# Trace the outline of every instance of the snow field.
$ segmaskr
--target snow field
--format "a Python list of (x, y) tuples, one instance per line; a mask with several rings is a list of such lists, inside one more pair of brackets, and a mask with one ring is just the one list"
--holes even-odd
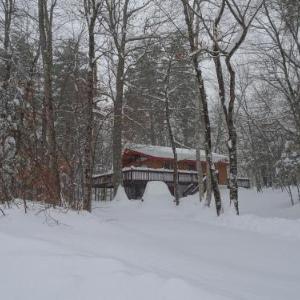
[[(95, 203), (93, 213), (54, 210), (40, 211), (41, 207), (36, 204), (30, 207), (28, 215), (24, 215), (22, 208), (13, 207), (5, 210), (7, 217), (0, 217), (0, 283), (1, 299), (9, 300), (62, 299), (146, 300), (241, 299), (298, 299), (300, 294), (300, 264), (298, 259), (300, 244), (300, 234), (299, 205), (290, 209), (287, 197), (284, 193), (270, 190), (258, 195), (254, 190), (241, 190), (240, 195), (241, 216), (237, 217), (231, 213), (227, 201), (224, 201), (225, 214), (220, 218), (216, 218), (214, 208), (204, 208), (198, 201), (197, 195), (182, 199), (180, 207), (176, 207), (163, 184), (152, 183), (145, 191), (144, 202), (125, 200), (123, 190), (118, 191), (119, 200), (105, 203), (99, 202)], [(222, 190), (223, 198), (227, 191)]]

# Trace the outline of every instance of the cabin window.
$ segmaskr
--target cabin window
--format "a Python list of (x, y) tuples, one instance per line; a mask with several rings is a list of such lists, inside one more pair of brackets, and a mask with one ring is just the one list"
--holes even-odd
[(128, 163), (132, 163), (137, 162), (135, 163), (140, 163), (146, 160), (146, 158), (144, 157), (139, 156), (141, 155), (132, 155), (134, 156), (130, 156), (127, 160)]
[(173, 169), (173, 162), (171, 161), (165, 161), (163, 165), (163, 168), (166, 169)]
[(128, 158), (127, 160), (128, 164), (135, 162), (136, 160), (137, 162), (138, 156), (134, 155), (129, 157)]
[(194, 165), (195, 164), (188, 164), (188, 170), (192, 171), (196, 170), (196, 169)]

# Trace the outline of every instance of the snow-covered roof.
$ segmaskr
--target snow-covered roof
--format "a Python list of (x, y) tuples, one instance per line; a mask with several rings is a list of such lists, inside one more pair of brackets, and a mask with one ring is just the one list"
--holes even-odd
[[(130, 145), (126, 145), (125, 150), (130, 150), (144, 154), (148, 156), (160, 158), (173, 159), (173, 154), (172, 149), (171, 147), (159, 146), (150, 145), (134, 144), (128, 144)], [(196, 150), (194, 149), (176, 148), (177, 151), (178, 161), (187, 160), (196, 160)], [(224, 161), (228, 161), (228, 157), (224, 155), (215, 153), (212, 153), (213, 161), (213, 162)], [(205, 155), (205, 151), (201, 149), (200, 154), (201, 160), (206, 160)]]

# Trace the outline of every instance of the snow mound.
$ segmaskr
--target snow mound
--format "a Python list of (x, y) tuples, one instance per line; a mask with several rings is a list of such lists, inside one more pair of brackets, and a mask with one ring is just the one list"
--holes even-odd
[(143, 199), (146, 203), (157, 204), (157, 203), (164, 204), (172, 204), (174, 199), (170, 192), (168, 187), (164, 182), (158, 181), (153, 181), (147, 183), (143, 197)]
[(123, 201), (121, 202), (128, 200), (129, 200), (125, 191), (124, 187), (120, 185), (118, 188), (117, 192), (113, 200), (118, 201)]

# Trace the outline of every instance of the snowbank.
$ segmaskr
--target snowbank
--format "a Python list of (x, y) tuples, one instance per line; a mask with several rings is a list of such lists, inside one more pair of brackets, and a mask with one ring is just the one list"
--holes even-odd
[(129, 200), (125, 191), (124, 187), (120, 185), (118, 188), (117, 192), (114, 198), (112, 199), (115, 201), (120, 201), (122, 202), (129, 201)]
[(174, 198), (171, 194), (167, 185), (163, 182), (158, 181), (154, 181), (152, 182), (148, 182), (146, 186), (145, 191), (143, 196), (143, 200), (144, 200), (146, 204), (159, 205), (159, 206), (172, 205), (174, 202)]

